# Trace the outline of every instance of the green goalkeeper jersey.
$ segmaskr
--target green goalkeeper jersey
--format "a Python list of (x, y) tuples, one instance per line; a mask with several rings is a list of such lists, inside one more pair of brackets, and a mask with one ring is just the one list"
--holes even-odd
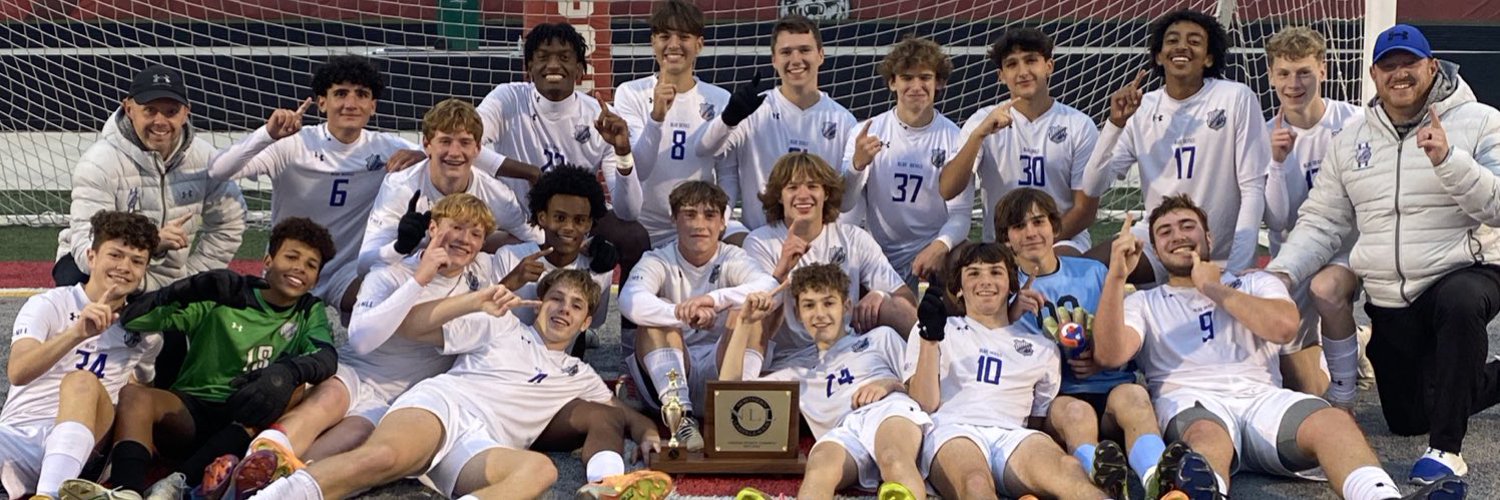
[(226, 293), (224, 297), (185, 297), (182, 290), (171, 287), (147, 294), (123, 311), (121, 322), (127, 330), (141, 332), (180, 332), (187, 337), (189, 346), (181, 369), (172, 389), (208, 401), (223, 402), (235, 391), (229, 383), (239, 375), (262, 368), (284, 358), (309, 354), (324, 348), (333, 349), (328, 320), (322, 302), (308, 295), (291, 307), (278, 308), (266, 303), (259, 289), (245, 286)]

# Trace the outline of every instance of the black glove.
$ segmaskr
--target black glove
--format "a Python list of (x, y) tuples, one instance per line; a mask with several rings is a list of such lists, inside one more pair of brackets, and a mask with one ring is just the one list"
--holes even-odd
[(619, 256), (618, 251), (614, 245), (602, 237), (596, 236), (590, 240), (588, 251), (590, 259), (590, 271), (595, 274), (599, 274), (612, 272), (619, 262)]
[(270, 286), (262, 277), (242, 275), (226, 269), (198, 273), (168, 286), (170, 295), (173, 301), (183, 306), (194, 302), (211, 301), (230, 308), (245, 309), (255, 302), (251, 289), (264, 289)]
[(759, 108), (765, 99), (763, 93), (771, 88), (770, 83), (763, 83), (761, 74), (756, 74), (749, 83), (738, 86), (733, 93), (721, 116), (725, 124), (732, 127), (737, 125)]
[(921, 338), (932, 341), (942, 341), (945, 337), (945, 330), (948, 317), (947, 305), (942, 292), (935, 287), (930, 286), (924, 294), (918, 308), (918, 331)]
[(292, 369), (284, 364), (277, 363), (241, 375), (232, 380), (230, 385), (236, 389), (226, 402), (236, 421), (248, 427), (260, 429), (268, 426), (273, 423), (283, 414), (296, 388), (300, 385)]
[(408, 210), (399, 220), (397, 231), (397, 238), (394, 244), (394, 250), (403, 255), (407, 255), (414, 251), (426, 234), (431, 218), (431, 212), (417, 212), (416, 208), (422, 192), (417, 189), (409, 203)]

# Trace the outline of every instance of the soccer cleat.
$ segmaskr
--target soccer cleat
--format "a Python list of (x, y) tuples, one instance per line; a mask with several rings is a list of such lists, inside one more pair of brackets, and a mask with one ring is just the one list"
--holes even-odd
[(576, 492), (579, 499), (615, 500), (663, 500), (673, 491), (672, 480), (666, 473), (649, 470), (639, 470), (634, 472), (609, 476), (597, 483), (586, 484)]
[(1165, 448), (1157, 464), (1146, 475), (1145, 487), (1148, 498), (1161, 498), (1177, 489), (1175, 484), (1179, 465), (1183, 457), (1191, 451), (1185, 444), (1179, 441), (1174, 441)]
[(202, 481), (196, 489), (195, 497), (200, 497), (207, 500), (220, 500), (228, 489), (232, 479), (234, 470), (238, 465), (239, 459), (233, 455), (226, 454), (217, 458), (205, 469)]
[(231, 475), (231, 484), (221, 500), (240, 500), (248, 498), (274, 481), (285, 477), (302, 468), (300, 462), (293, 464), (294, 458), (278, 448), (264, 448), (253, 452), (245, 457), (235, 468)]
[(1096, 447), (1094, 457), (1094, 470), (1091, 478), (1092, 482), (1102, 490), (1111, 498), (1122, 500), (1133, 500), (1139, 497), (1130, 496), (1129, 479), (1133, 475), (1129, 469), (1126, 456), (1117, 444), (1112, 441), (1101, 441)]
[(28, 498), (31, 500), (57, 500), (52, 497), (47, 495), (39, 494), (35, 494)]
[(1218, 480), (1211, 466), (1205, 457), (1195, 452), (1189, 450), (1181, 459), (1178, 465), (1175, 484), (1175, 489), (1186, 494), (1190, 500), (1218, 500), (1225, 497), (1218, 491)]
[(735, 500), (771, 500), (771, 498), (764, 492), (753, 487), (744, 487), (736, 493)]
[(1415, 492), (1404, 497), (1403, 500), (1462, 500), (1466, 498), (1467, 485), (1463, 479), (1455, 476), (1448, 476), (1434, 481)]
[(703, 450), (705, 443), (697, 422), (692, 416), (686, 415), (682, 419), (681, 426), (676, 434), (676, 437), (680, 444), (689, 452), (697, 452)]
[(896, 482), (885, 482), (879, 487), (877, 496), (878, 500), (915, 500), (915, 495), (905, 486)]
[(1409, 480), (1412, 484), (1427, 485), (1448, 476), (1465, 476), (1468, 471), (1468, 467), (1460, 454), (1446, 452), (1429, 447), (1426, 451), (1414, 464), (1410, 473)]
[(184, 474), (180, 473), (173, 473), (157, 482), (147, 489), (143, 496), (145, 500), (181, 500), (189, 489), (186, 483), (186, 478)]
[(76, 478), (65, 480), (59, 490), (59, 498), (63, 500), (142, 500), (141, 496), (133, 491), (120, 489), (110, 489), (91, 481)]

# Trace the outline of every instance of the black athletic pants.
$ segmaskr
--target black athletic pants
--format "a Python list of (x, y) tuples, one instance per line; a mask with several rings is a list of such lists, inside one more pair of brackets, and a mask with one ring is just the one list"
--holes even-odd
[(1372, 338), (1366, 350), (1375, 371), (1382, 410), (1390, 430), (1397, 435), (1418, 435), (1430, 432), (1429, 447), (1459, 454), (1467, 430), (1469, 417), (1500, 402), (1500, 362), (1488, 361), (1487, 325), (1500, 311), (1500, 267), (1477, 265), (1454, 271), (1441, 278), (1406, 308), (1385, 308), (1366, 304), (1366, 310), (1372, 321)]

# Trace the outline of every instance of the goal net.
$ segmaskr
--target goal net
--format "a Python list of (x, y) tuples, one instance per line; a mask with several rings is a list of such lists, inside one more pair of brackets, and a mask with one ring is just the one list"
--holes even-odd
[[(176, 67), (186, 75), (194, 125), (214, 146), (223, 146), (260, 125), (275, 107), (292, 107), (309, 94), (311, 69), (331, 56), (351, 53), (374, 57), (387, 74), (388, 86), (371, 127), (405, 132), (414, 139), (420, 115), (437, 100), (456, 96), (478, 101), (496, 84), (523, 79), (519, 39), (529, 25), (561, 20), (576, 24), (589, 42), (589, 72), (583, 87), (606, 89), (654, 71), (646, 19), (651, 1), (517, 0), (1, 0), (0, 82), (0, 224), (60, 225), (66, 222), (72, 168), (119, 103), (133, 73), (153, 62)], [(828, 57), (822, 69), (823, 89), (862, 119), (880, 113), (894, 102), (874, 68), (890, 45), (909, 35), (935, 39), (953, 56), (956, 70), (938, 102), (939, 110), (960, 124), (979, 107), (1006, 97), (985, 51), (1005, 28), (1036, 26), (1056, 39), (1054, 96), (1102, 121), (1107, 113), (1107, 96), (1148, 63), (1146, 26), (1153, 17), (1182, 6), (1215, 14), (1230, 29), (1232, 46), (1228, 76), (1260, 91), (1268, 117), (1275, 107), (1265, 76), (1264, 40), (1285, 25), (1311, 25), (1330, 40), (1328, 98), (1356, 101), (1360, 92), (1366, 0), (1085, 1), (899, 0), (697, 0), (710, 21), (699, 66), (701, 79), (732, 89), (758, 73), (768, 74), (770, 22), (785, 13), (802, 13), (821, 22)], [(1102, 201), (1105, 216), (1141, 205), (1129, 178)], [(270, 195), (268, 182), (242, 183), (254, 222), (264, 223)]]

